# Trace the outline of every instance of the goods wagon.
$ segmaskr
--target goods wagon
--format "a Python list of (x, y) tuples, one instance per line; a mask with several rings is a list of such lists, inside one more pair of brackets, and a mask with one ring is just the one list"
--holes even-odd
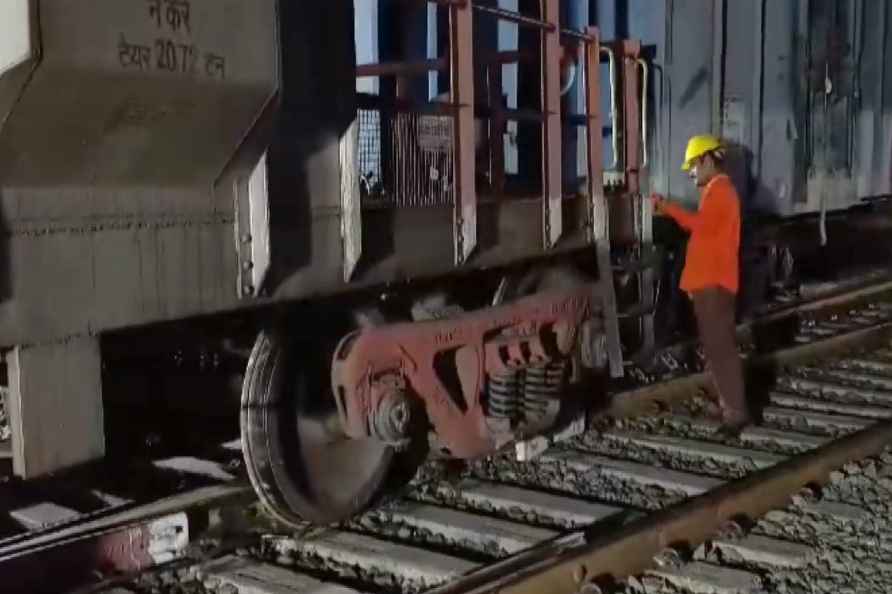
[[(369, 505), (426, 455), (471, 459), (573, 424), (577, 411), (603, 403), (602, 378), (622, 376), (625, 358), (653, 348), (657, 251), (645, 195), (653, 190), (694, 201), (694, 190), (677, 166), (688, 136), (708, 130), (723, 135), (740, 155), (734, 173), (748, 209), (780, 218), (839, 210), (890, 192), (886, 3), (820, 1), (578, 0), (365, 0), (325, 2), (256, 0), (6, 0), (0, 6), (0, 346), (4, 347), (13, 472), (25, 480), (104, 456), (102, 367), (118, 355), (100, 346), (104, 336), (128, 329), (128, 350), (145, 349), (138, 336), (200, 320), (250, 331), (254, 346), (244, 365), (240, 419), (245, 462), (260, 499), (283, 521), (344, 519)], [(616, 276), (635, 279), (633, 294), (617, 294)]]

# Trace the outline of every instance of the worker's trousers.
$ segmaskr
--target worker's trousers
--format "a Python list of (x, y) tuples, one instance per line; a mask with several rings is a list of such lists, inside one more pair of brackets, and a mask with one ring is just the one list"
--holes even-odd
[(699, 330), (699, 334), (723, 411), (723, 416), (727, 419), (737, 419), (748, 416), (742, 365), (737, 349), (735, 315), (736, 307), (736, 297), (732, 292), (720, 287), (710, 287), (693, 292), (691, 296)]

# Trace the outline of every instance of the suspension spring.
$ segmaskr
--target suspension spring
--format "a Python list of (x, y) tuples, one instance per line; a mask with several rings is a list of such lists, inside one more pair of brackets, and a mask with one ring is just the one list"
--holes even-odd
[(496, 418), (502, 418), (513, 420), (518, 416), (520, 405), (520, 372), (513, 370), (505, 373), (492, 375), (489, 382), (489, 416)]
[(559, 397), (562, 388), (566, 366), (566, 362), (557, 362), (538, 367), (529, 368), (526, 372), (524, 387), (523, 407), (527, 421), (539, 420), (549, 414), (550, 404)]

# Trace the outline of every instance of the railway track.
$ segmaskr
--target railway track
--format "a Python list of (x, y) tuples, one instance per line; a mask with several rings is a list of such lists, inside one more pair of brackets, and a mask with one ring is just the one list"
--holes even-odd
[[(675, 381), (689, 396), (676, 401), (665, 397), (659, 414), (641, 414), (641, 409), (653, 406), (655, 395), (672, 393), (671, 382), (616, 396), (612, 412), (620, 418), (636, 409), (635, 417), (596, 421), (587, 433), (556, 445), (532, 461), (519, 463), (508, 453), (474, 463), (457, 473), (430, 464), (413, 480), (404, 496), (342, 526), (285, 533), (265, 525), (251, 527), (242, 513), (237, 530), (242, 538), (205, 541), (212, 549), (187, 549), (189, 522), (182, 508), (229, 509), (247, 495), (232, 443), (217, 459), (170, 458), (153, 464), (157, 473), (193, 484), (146, 510), (137, 499), (120, 498), (109, 505), (10, 535), (0, 542), (0, 569), (54, 554), (68, 529), (68, 541), (80, 542), (88, 549), (134, 529), (153, 517), (156, 538), (144, 541), (150, 558), (122, 568), (133, 569), (186, 557), (117, 586), (136, 592), (421, 592), (439, 588), (452, 592), (485, 592), (489, 586), (517, 577), (517, 569), (542, 562), (569, 554), (648, 522), (662, 510), (697, 501), (743, 479), (784, 467), (892, 417), (892, 347), (884, 340), (892, 320), (892, 305), (882, 302), (818, 320), (806, 320), (791, 337), (791, 344), (767, 358), (774, 366), (860, 344), (880, 343), (820, 364), (798, 365), (778, 375), (767, 389), (763, 422), (731, 440), (716, 438), (714, 423), (701, 417), (704, 398), (689, 398), (696, 374)], [(848, 466), (826, 492), (800, 497), (806, 504), (768, 514), (755, 524), (736, 528), (702, 546), (661, 556), (662, 568), (611, 587), (631, 591), (749, 591), (773, 583), (768, 569), (790, 551), (801, 551), (800, 566), (814, 569), (804, 549), (818, 550), (820, 543), (808, 539), (808, 529), (778, 518), (829, 512), (828, 527), (846, 520), (832, 515), (871, 514), (872, 507), (845, 502), (832, 488), (854, 475), (871, 475)], [(564, 572), (577, 589), (593, 579), (607, 589), (606, 575), (616, 569), (586, 565), (586, 570)], [(884, 467), (888, 454), (871, 462), (877, 476)], [(523, 578), (512, 591), (526, 591)]]
[[(140, 460), (126, 466), (118, 464), (98, 464), (84, 471), (33, 482), (24, 485), (13, 482), (0, 486), (0, 493), (6, 513), (0, 516), (0, 551), (8, 545), (86, 521), (133, 509), (171, 495), (197, 489), (237, 482), (241, 460), (238, 441), (222, 444), (205, 452), (203, 457), (185, 456), (162, 457), (154, 460)], [(121, 476), (131, 477), (121, 481)]]

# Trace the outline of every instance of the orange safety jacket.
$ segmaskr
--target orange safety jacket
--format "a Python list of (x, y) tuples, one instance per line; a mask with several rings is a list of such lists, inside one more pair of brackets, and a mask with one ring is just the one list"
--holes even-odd
[(739, 290), (740, 202), (736, 191), (728, 175), (717, 175), (703, 188), (699, 211), (694, 213), (674, 204), (664, 203), (661, 209), (691, 234), (686, 253), (686, 260), (679, 287), (689, 294), (710, 287), (723, 287), (735, 295)]

